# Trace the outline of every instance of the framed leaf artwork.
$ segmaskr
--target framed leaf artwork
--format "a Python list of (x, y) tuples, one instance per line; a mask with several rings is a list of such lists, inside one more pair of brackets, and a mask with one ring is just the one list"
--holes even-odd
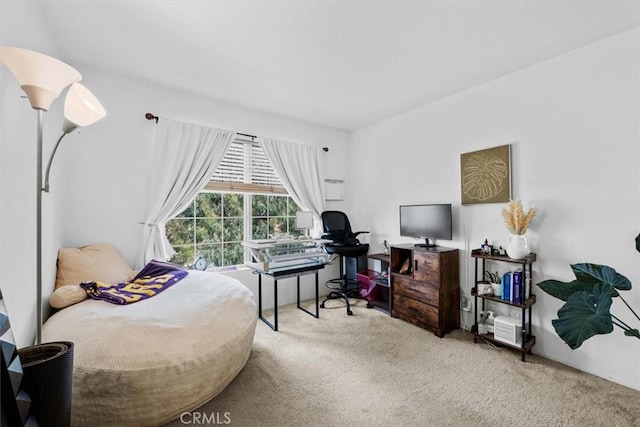
[(510, 154), (510, 144), (492, 148), (461, 154), (461, 204), (499, 203), (508, 202), (511, 198), (511, 177)]

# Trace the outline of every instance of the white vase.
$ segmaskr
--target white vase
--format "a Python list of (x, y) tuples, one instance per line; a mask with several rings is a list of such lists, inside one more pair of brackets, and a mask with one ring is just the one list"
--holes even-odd
[(528, 246), (527, 238), (523, 235), (510, 234), (509, 238), (508, 243), (506, 250), (507, 254), (510, 258), (517, 259), (522, 259), (530, 253)]

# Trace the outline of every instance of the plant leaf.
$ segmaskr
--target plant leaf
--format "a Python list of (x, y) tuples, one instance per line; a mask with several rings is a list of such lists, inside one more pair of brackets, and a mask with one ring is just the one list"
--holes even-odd
[(571, 282), (565, 282), (554, 280), (545, 280), (537, 284), (544, 292), (563, 301), (567, 301), (572, 294), (579, 291), (586, 291), (591, 295), (594, 284), (582, 282), (578, 280), (575, 280)]
[(566, 303), (558, 312), (559, 318), (552, 321), (557, 334), (573, 349), (579, 348), (585, 340), (597, 334), (606, 334), (613, 331), (613, 324), (609, 310), (612, 303), (611, 293), (607, 286), (599, 284), (593, 288), (593, 295), (584, 291), (579, 291), (572, 294), (568, 299)]
[(572, 264), (571, 266), (573, 271), (576, 276), (577, 280), (593, 284), (602, 283), (613, 287), (619, 290), (630, 290), (632, 286), (630, 280), (624, 276), (616, 272), (616, 270), (608, 266), (588, 263)]
[(631, 330), (626, 330), (624, 331), (624, 335), (629, 336), (640, 338), (640, 331), (637, 329), (629, 329)]

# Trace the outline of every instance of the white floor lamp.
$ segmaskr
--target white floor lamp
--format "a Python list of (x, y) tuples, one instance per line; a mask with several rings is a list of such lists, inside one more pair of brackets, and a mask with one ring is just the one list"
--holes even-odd
[[(79, 126), (86, 126), (104, 117), (105, 110), (96, 98), (83, 86), (78, 83), (82, 78), (81, 74), (70, 66), (52, 57), (30, 50), (14, 47), (0, 46), (0, 60), (13, 74), (26, 94), (32, 107), (37, 113), (37, 165), (36, 178), (37, 190), (36, 207), (36, 305), (36, 344), (41, 344), (42, 310), (42, 209), (41, 203), (43, 192), (49, 192), (48, 177), (52, 161), (59, 144), (64, 136)], [(65, 104), (65, 123), (63, 127), (63, 134), (59, 139), (50, 157), (47, 169), (47, 182), (43, 186), (42, 175), (42, 167), (43, 111), (48, 111), (51, 105), (64, 89), (74, 83), (68, 92)]]

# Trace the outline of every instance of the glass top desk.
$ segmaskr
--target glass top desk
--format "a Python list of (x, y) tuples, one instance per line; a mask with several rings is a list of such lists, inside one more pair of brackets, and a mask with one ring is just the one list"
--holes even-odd
[[(316, 318), (319, 317), (318, 273), (329, 261), (329, 256), (324, 247), (326, 240), (312, 239), (304, 240), (258, 240), (248, 241), (245, 245), (250, 249), (254, 262), (246, 264), (258, 277), (258, 310), (259, 318), (273, 330), (278, 331), (278, 280), (288, 278), (297, 277), (297, 308)], [(300, 306), (300, 275), (315, 274), (315, 314)], [(262, 275), (273, 277), (274, 286), (274, 319), (273, 324), (263, 316), (262, 303)]]

